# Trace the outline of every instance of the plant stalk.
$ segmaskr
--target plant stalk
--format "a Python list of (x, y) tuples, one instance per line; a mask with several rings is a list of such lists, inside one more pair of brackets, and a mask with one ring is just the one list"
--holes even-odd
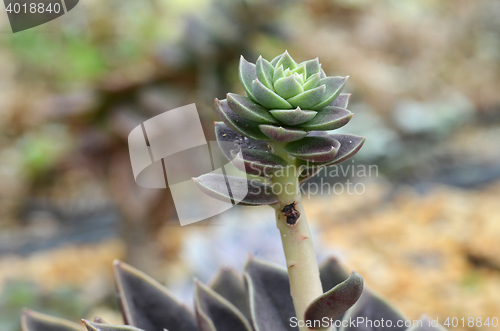
[[(278, 194), (279, 204), (274, 206), (276, 216), (277, 226), (280, 231), (289, 276), (291, 293), (295, 309), (296, 315), (298, 321), (303, 321), (306, 308), (314, 299), (323, 294), (322, 287), (319, 275), (319, 269), (313, 244), (304, 209), (301, 200), (301, 196), (298, 179), (299, 175), (295, 163), (295, 159), (283, 151), (281, 145), (273, 146), (277, 154), (289, 162), (290, 166), (281, 173), (276, 173), (272, 180), (273, 185), (277, 185), (274, 191)], [(307, 330), (307, 327), (299, 328), (302, 331)]]

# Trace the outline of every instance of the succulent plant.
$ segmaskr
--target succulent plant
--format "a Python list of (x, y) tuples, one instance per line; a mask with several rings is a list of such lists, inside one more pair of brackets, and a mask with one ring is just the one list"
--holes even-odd
[(302, 320), (309, 304), (321, 296), (322, 292), (317, 263), (309, 229), (301, 201), (300, 182), (308, 179), (323, 167), (341, 163), (355, 155), (365, 141), (364, 137), (329, 132), (348, 123), (353, 114), (346, 109), (350, 95), (341, 93), (348, 77), (327, 77), (317, 58), (298, 63), (286, 51), (269, 62), (260, 56), (254, 65), (241, 57), (239, 68), (239, 77), (247, 96), (229, 93), (226, 100), (215, 99), (215, 108), (222, 122), (215, 122), (215, 131), (218, 144), (225, 157), (242, 173), (229, 176), (214, 173), (206, 174), (194, 179), (200, 189), (212, 197), (226, 201), (230, 200), (243, 205), (269, 205), (275, 209), (277, 226), (280, 230), (290, 281), (293, 300), (297, 319)]
[[(295, 318), (294, 309), (286, 269), (252, 258), (245, 265), (243, 279), (231, 269), (221, 269), (209, 286), (195, 281), (194, 315), (183, 305), (176, 300), (169, 291), (156, 281), (138, 270), (122, 262), (115, 262), (114, 269), (119, 302), (125, 325), (112, 325), (97, 316), (94, 321), (82, 320), (88, 331), (198, 331), (275, 331), (296, 330), (298, 322)], [(422, 325), (405, 326), (404, 323), (410, 323), (401, 313), (372, 291), (363, 287), (363, 279), (354, 271), (349, 275), (341, 268), (336, 260), (332, 258), (326, 261), (321, 268), (321, 278), (325, 294), (322, 299), (311, 303), (306, 312), (306, 321), (318, 321), (317, 326), (308, 329), (326, 330), (328, 324), (333, 326), (330, 330), (352, 331), (356, 330), (371, 331), (386, 329), (419, 331), (443, 329), (431, 326), (427, 318), (422, 318)], [(78, 324), (25, 309), (22, 318), (23, 331), (82, 331), (84, 328)], [(366, 321), (383, 321), (386, 327), (375, 327)], [(354, 323), (349, 321), (360, 321), (362, 317), (365, 322)]]

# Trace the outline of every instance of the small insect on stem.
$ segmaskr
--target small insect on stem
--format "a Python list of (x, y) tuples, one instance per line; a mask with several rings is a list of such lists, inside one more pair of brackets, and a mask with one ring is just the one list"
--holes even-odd
[(295, 208), (296, 204), (296, 202), (292, 202), (291, 204), (285, 206), (281, 211), (284, 215), (286, 217), (286, 221), (288, 225), (292, 226), (296, 224), (296, 223), (300, 217), (300, 212)]

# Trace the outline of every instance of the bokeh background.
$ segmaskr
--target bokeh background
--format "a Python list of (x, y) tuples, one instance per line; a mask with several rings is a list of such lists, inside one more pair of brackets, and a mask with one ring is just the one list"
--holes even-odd
[[(168, 190), (142, 190), (133, 182), (126, 140), (131, 129), (154, 115), (195, 101), (208, 139), (213, 139), (212, 121), (217, 119), (212, 106), (214, 97), (223, 98), (227, 92), (242, 92), (236, 73), (240, 54), (253, 62), (260, 54), (270, 59), (287, 49), (297, 61), (318, 57), (328, 75), (351, 75), (345, 91), (353, 93), (349, 109), (356, 114), (345, 130), (369, 138), (352, 165), (375, 165), (379, 171), (369, 177), (345, 175), (323, 179), (331, 183), (360, 182), (365, 189), (363, 194), (312, 194), (305, 202), (320, 259), (332, 254), (364, 276), (367, 284), (385, 296), (413, 320), (425, 313), (443, 322), (447, 317), (500, 317), (500, 1), (488, 0), (312, 0), (302, 1), (258, 0), (148, 0), (82, 0), (70, 13), (44, 25), (12, 35), (5, 12), (0, 12), (0, 330), (20, 331), (19, 312), (24, 306), (77, 321), (99, 315), (110, 321), (120, 321), (113, 292), (112, 260), (120, 258), (156, 277), (189, 304), (193, 276), (207, 282), (220, 264), (240, 268), (249, 254), (283, 264), (278, 232), (270, 209), (238, 207), (208, 221), (180, 228)], [(474, 327), (467, 330), (491, 330)]]

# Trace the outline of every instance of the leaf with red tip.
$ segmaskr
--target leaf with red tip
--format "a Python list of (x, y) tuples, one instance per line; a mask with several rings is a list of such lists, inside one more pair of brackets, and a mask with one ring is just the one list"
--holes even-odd
[(242, 85), (248, 97), (255, 100), (252, 90), (252, 83), (257, 77), (256, 68), (254, 64), (249, 62), (241, 55), (239, 66), (239, 78)]
[[(355, 304), (362, 294), (363, 288), (363, 277), (353, 270), (348, 279), (338, 285), (314, 300), (306, 309), (305, 314), (305, 320), (310, 321), (311, 325), (321, 325), (322, 318), (327, 318), (330, 320), (334, 320), (340, 317), (351, 307)], [(326, 330), (327, 328), (316, 327), (314, 330)]]
[[(300, 107), (303, 109), (309, 108), (315, 104), (322, 99), (325, 94), (326, 86), (323, 84), (315, 88), (305, 91), (291, 98), (286, 100), (294, 107)], [(277, 106), (273, 108), (278, 108)], [(280, 108), (285, 108), (284, 106)], [(314, 108), (311, 109), (315, 110)]]
[(294, 125), (298, 125), (306, 122), (312, 119), (318, 113), (315, 111), (307, 110), (303, 110), (299, 107), (293, 109), (278, 109), (269, 111), (272, 115), (282, 123), (293, 126)]
[(233, 305), (227, 300), (205, 285), (198, 282), (196, 282), (195, 289), (195, 307), (197, 316), (201, 331), (253, 331), (245, 316)]
[(230, 302), (250, 321), (251, 319), (249, 307), (249, 301), (243, 281), (240, 277), (233, 269), (229, 268), (221, 268), (218, 272), (214, 279), (211, 283), (210, 287), (216, 292)]
[(325, 107), (318, 112), (316, 116), (309, 121), (300, 125), (300, 127), (307, 130), (324, 131), (337, 129), (347, 124), (351, 119), (354, 114), (346, 109), (335, 107)]
[(23, 312), (21, 320), (22, 326), (23, 331), (82, 331), (81, 326), (75, 323), (59, 318), (36, 312), (31, 310), (25, 309)]
[(289, 128), (279, 127), (271, 125), (258, 125), (263, 134), (275, 141), (280, 142), (289, 142), (301, 139), (307, 136), (307, 132), (299, 129), (295, 129)]
[(115, 278), (120, 301), (120, 305), (126, 324), (140, 328), (146, 331), (153, 331), (166, 329), (170, 330), (189, 331), (196, 330), (196, 320), (183, 304), (177, 301), (169, 291), (159, 283), (150, 277), (136, 269), (120, 261), (114, 263)]
[(331, 139), (322, 137), (306, 137), (304, 138), (287, 144), (284, 148), (285, 152), (299, 159), (304, 160), (308, 160), (312, 162), (326, 162), (330, 161), (334, 158), (338, 151), (340, 147), (340, 143), (336, 140)]
[(294, 60), (289, 54), (288, 51), (285, 51), (279, 59), (276, 64), (275, 67), (280, 67), (278, 66), (283, 65), (283, 68), (286, 70), (288, 67), (291, 70), (296, 68), (297, 67), (297, 63)]
[(273, 89), (273, 80), (274, 68), (271, 63), (259, 56), (258, 60), (256, 62), (256, 69), (257, 77), (264, 85), (270, 89)]
[(229, 106), (236, 114), (241, 116), (247, 119), (260, 124), (273, 124), (280, 123), (269, 113), (268, 109), (253, 101), (249, 98), (237, 94), (229, 93), (227, 95), (227, 102)]
[[(253, 180), (249, 180), (245, 178), (230, 176), (226, 176), (210, 173), (212, 174), (206, 174), (193, 179), (197, 185), (203, 192), (212, 197), (226, 202), (234, 197), (245, 197), (241, 199), (235, 199), (235, 202), (244, 205), (254, 206), (261, 205), (269, 205), (277, 203), (278, 199), (275, 194), (272, 193), (272, 189), (269, 185)], [(228, 196), (228, 183), (231, 191), (231, 196)]]
[(341, 93), (336, 99), (331, 102), (328, 106), (335, 107), (343, 108), (347, 108), (349, 100), (349, 99), (351, 95), (350, 93)]
[(278, 331), (297, 330), (297, 327), (292, 327), (290, 322), (295, 313), (292, 298), (290, 294), (290, 285), (287, 271), (284, 268), (252, 258), (247, 263), (244, 269), (245, 273), (245, 280), (248, 293), (250, 297), (250, 308), (254, 325), (255, 331)]
[(83, 322), (86, 327), (88, 331), (143, 331), (143, 330), (132, 326), (120, 325), (113, 325), (94, 322), (93, 322), (86, 320), (81, 321)]
[(292, 108), (289, 102), (283, 98), (267, 87), (257, 79), (252, 82), (252, 90), (255, 98), (258, 103), (270, 109), (283, 108), (283, 109)]
[(322, 99), (318, 102), (310, 107), (311, 109), (315, 110), (319, 110), (331, 103), (338, 96), (342, 90), (348, 78), (349, 77), (341, 77), (338, 76), (334, 77), (327, 77), (320, 79), (319, 84), (322, 85), (324, 84), (326, 87), (324, 95)]
[(253, 139), (260, 140), (269, 140), (269, 138), (261, 132), (258, 126), (258, 123), (249, 120), (236, 114), (228, 105), (227, 100), (221, 100), (215, 99), (215, 108), (218, 115), (225, 124), (235, 131), (243, 135)]

